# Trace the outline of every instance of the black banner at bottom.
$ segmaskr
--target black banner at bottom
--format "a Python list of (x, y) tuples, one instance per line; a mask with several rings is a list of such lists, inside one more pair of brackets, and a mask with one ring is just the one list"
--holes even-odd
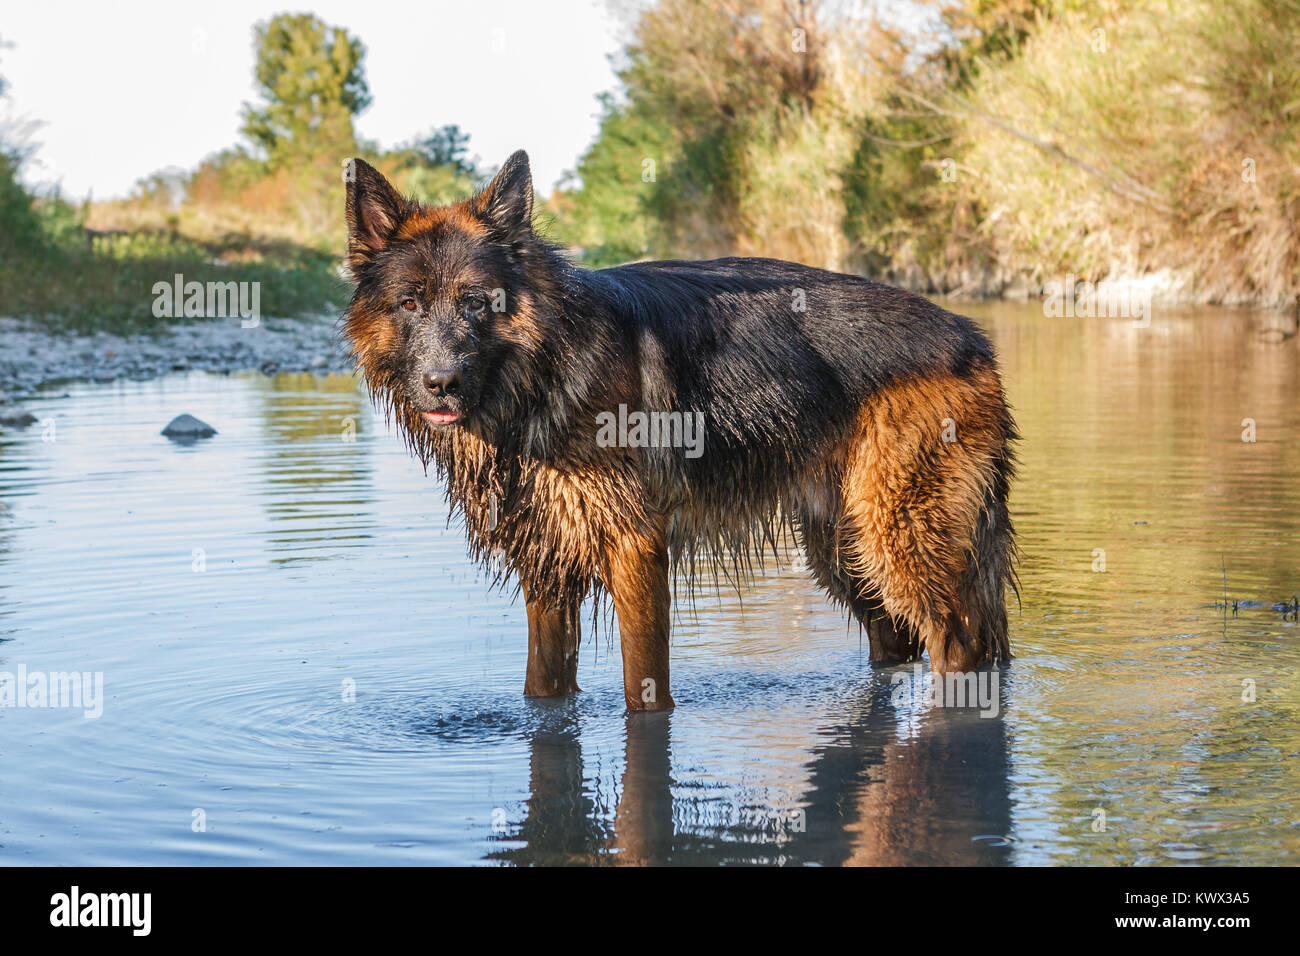
[(1017, 924), (1051, 929), (1065, 939), (1124, 938), (1185, 942), (1191, 935), (1231, 945), (1262, 929), (1278, 933), (1286, 925), (1282, 909), (1293, 896), (1296, 871), (1289, 869), (872, 869), (797, 873), (710, 873), (681, 869), (589, 875), (585, 872), (509, 873), (494, 869), (242, 868), (0, 868), (0, 918), (9, 933), (106, 939), (222, 942), (286, 940), (337, 944), (351, 937), (373, 941), (376, 932), (425, 931), (438, 924), (485, 936), (535, 931), (539, 924), (573, 932), (606, 925), (620, 939), (630, 933), (652, 946), (654, 935), (689, 926), (691, 943), (712, 934), (731, 940), (784, 923), (792, 930), (853, 922), (886, 932), (893, 924), (906, 936), (920, 929), (933, 941), (947, 936), (962, 950), (973, 932), (1013, 932)]

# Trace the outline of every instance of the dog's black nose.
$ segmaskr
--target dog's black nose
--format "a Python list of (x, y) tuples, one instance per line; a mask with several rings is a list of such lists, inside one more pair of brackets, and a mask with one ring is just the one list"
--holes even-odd
[(461, 383), (462, 373), (460, 369), (429, 369), (423, 375), (423, 384), (434, 396), (445, 397), (457, 394)]

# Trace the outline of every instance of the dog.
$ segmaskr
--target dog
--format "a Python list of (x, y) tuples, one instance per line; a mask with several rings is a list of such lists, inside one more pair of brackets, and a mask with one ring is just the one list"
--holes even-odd
[(453, 205), (430, 207), (402, 197), (377, 169), (356, 158), (346, 168), (347, 262), (355, 287), (342, 330), (368, 388), (425, 467), (434, 462), (454, 513), (462, 515), (472, 555), (518, 585), (526, 601), (529, 648), (524, 694), (545, 697), (578, 692), (579, 608), (586, 599), (611, 600), (620, 636), (626, 706), (632, 711), (673, 708), (669, 678), (671, 583), (706, 569), (741, 581), (784, 534), (794, 534), (816, 582), (849, 610), (868, 634), (871, 660), (883, 664), (929, 658), (934, 674), (965, 672), (1010, 658), (1005, 596), (1015, 584), (1015, 541), (1007, 505), (1017, 437), (991, 344), (973, 322), (912, 293), (856, 277), (767, 258), (640, 262), (598, 270), (582, 269), (534, 229), (530, 161), (519, 150), (480, 192)]

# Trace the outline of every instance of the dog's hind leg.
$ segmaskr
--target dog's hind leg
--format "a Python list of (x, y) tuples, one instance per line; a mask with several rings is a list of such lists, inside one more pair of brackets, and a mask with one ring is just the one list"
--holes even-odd
[(866, 618), (858, 611), (853, 611), (867, 631), (869, 640), (870, 658), (873, 663), (888, 664), (918, 660), (922, 652), (922, 641), (914, 629), (903, 620), (893, 618), (884, 610), (881, 598), (873, 594), (868, 599), (870, 617)]
[(577, 675), (580, 629), (577, 608), (559, 610), (530, 599), (526, 599), (529, 649), (524, 693), (528, 696), (539, 697), (559, 696), (578, 692)]
[(876, 663), (896, 663), (919, 659), (923, 648), (918, 635), (905, 621), (892, 618), (885, 610), (879, 592), (867, 578), (852, 571), (848, 553), (844, 550), (837, 531), (837, 523), (819, 516), (806, 506), (798, 506), (794, 510), (799, 538), (814, 580), (835, 601), (846, 606), (868, 635), (871, 660)]
[(1009, 658), (1005, 609), (1005, 588), (1010, 582), (1013, 545), (1005, 500), (1011, 465), (1009, 443), (1014, 435), (995, 370), (977, 366), (960, 376), (950, 373), (899, 382), (881, 391), (865, 404), (846, 455), (842, 504), (851, 572), (872, 583), (888, 615), (904, 622), (921, 637), (935, 673), (969, 672), (985, 662)]

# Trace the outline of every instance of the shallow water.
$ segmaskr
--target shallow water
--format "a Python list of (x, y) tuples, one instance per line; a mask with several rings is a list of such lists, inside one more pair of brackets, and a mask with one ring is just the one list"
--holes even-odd
[[(579, 696), (543, 703), (524, 699), (525, 611), (469, 564), (436, 482), (422, 473), (349, 377), (183, 374), (143, 383), (75, 385), (45, 391), (26, 404), (41, 422), (0, 436), (0, 671), (103, 673), (102, 715), (71, 707), (0, 707), (0, 863), (745, 863), (1274, 864), (1300, 861), (1300, 629), (1281, 604), (1300, 591), (1300, 345), (1259, 333), (1260, 315), (1207, 310), (1160, 314), (1147, 330), (1124, 320), (1045, 319), (1037, 306), (964, 307), (992, 330), (1023, 437), (1013, 508), (1022, 546), (1022, 605), (1011, 614), (1015, 660), (997, 675), (997, 716), (931, 705), (910, 668), (872, 669), (857, 630), (793, 567), (772, 568), (742, 595), (706, 591), (675, 617), (672, 715), (624, 715), (616, 638), (585, 621)], [(178, 447), (158, 432), (178, 412), (191, 412), (219, 429), (216, 439)], [(1257, 440), (1241, 441), (1247, 417)]]

